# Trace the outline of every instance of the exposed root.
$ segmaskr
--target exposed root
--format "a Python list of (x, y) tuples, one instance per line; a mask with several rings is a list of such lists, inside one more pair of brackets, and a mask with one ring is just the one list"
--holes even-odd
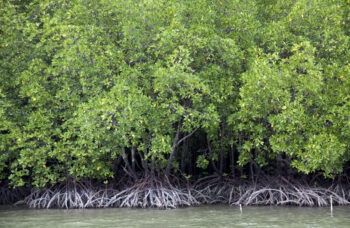
[(350, 204), (349, 199), (350, 195), (345, 193), (344, 189), (340, 186), (336, 186), (336, 188), (327, 188), (306, 186), (296, 183), (291, 183), (284, 179), (269, 181), (267, 185), (261, 184), (253, 187), (249, 186), (244, 187), (244, 191), (242, 191), (242, 187), (233, 187), (233, 188), (230, 194), (230, 204), (233, 205), (286, 205), (309, 206), (316, 206), (320, 207), (325, 206), (329, 206), (331, 202), (331, 197), (333, 205), (346, 205)]
[(286, 205), (309, 206), (317, 206), (319, 207), (332, 205), (349, 205), (350, 193), (349, 189), (341, 185), (336, 185), (328, 187), (310, 186), (295, 181), (292, 183), (283, 178), (270, 178), (253, 185), (249, 183), (226, 178), (220, 178), (217, 176), (210, 176), (198, 180), (193, 186), (181, 184), (181, 182), (176, 182), (176, 186), (172, 185), (167, 178), (143, 178), (118, 190), (110, 188), (97, 188), (85, 183), (66, 183), (42, 190), (34, 190), (29, 196), (25, 198), (25, 202), (32, 208), (96, 208), (113, 207), (146, 208), (175, 208), (185, 206), (192, 206), (202, 204), (208, 204), (221, 203), (233, 205)]
[(209, 204), (221, 203), (226, 204), (231, 202), (230, 194), (234, 186), (237, 182), (231, 179), (223, 179), (216, 175), (212, 175), (214, 176), (210, 176), (200, 179), (195, 183), (194, 188), (203, 196), (198, 200), (202, 203), (207, 204)]
[(30, 208), (97, 208), (104, 207), (109, 198), (109, 195), (115, 194), (116, 190), (108, 189), (103, 189), (97, 190), (88, 184), (78, 183), (64, 183), (66, 184), (57, 185), (52, 187), (48, 189), (40, 190), (34, 190), (30, 195), (25, 198), (25, 202), (27, 203)]
[(219, 203), (234, 205), (286, 205), (309, 206), (316, 206), (320, 207), (325, 206), (329, 206), (332, 200), (333, 205), (349, 205), (350, 192), (345, 190), (344, 186), (337, 185), (334, 187), (327, 188), (321, 187), (311, 187), (307, 185), (298, 183), (299, 182), (291, 183), (283, 178), (269, 178), (262, 181), (258, 184), (253, 185), (247, 182), (237, 182), (236, 180), (219, 178), (218, 176), (211, 176), (198, 180), (193, 188), (203, 196), (198, 200), (202, 203), (208, 204)]
[(120, 191), (112, 189), (103, 189), (97, 190), (85, 184), (80, 183), (66, 184), (43, 190), (34, 190), (24, 201), (32, 208), (93, 208), (116, 207), (165, 208), (174, 208), (182, 206), (189, 206), (198, 205), (200, 201), (198, 201), (189, 188), (177, 188), (171, 185), (169, 181), (165, 180), (162, 181), (152, 177), (150, 180), (144, 179), (139, 180), (137, 183)]
[[(191, 206), (200, 204), (190, 188), (183, 188), (173, 187), (167, 179), (163, 180), (160, 180), (156, 178), (149, 179), (142, 179), (130, 187), (123, 190), (112, 196), (106, 206), (107, 207), (111, 206), (116, 207), (131, 207), (148, 208), (152, 207), (157, 208), (175, 208), (183, 206)], [(197, 193), (194, 191), (195, 195)]]

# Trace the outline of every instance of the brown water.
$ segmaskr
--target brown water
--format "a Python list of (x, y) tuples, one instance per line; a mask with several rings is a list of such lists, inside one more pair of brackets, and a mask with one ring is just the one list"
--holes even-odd
[(51, 228), (56, 227), (150, 227), (154, 228), (159, 227), (297, 227), (330, 227), (334, 228), (341, 227), (350, 227), (350, 207), (334, 207), (333, 213), (330, 212), (330, 208), (285, 207), (244, 207), (241, 214), (239, 207), (232, 207), (224, 205), (217, 205), (215, 206), (205, 206), (190, 208), (184, 208), (172, 210), (142, 209), (96, 209), (74, 210), (60, 210), (56, 209), (44, 210), (37, 210), (21, 208), (0, 207), (0, 227), (8, 228), (15, 227), (47, 227)]

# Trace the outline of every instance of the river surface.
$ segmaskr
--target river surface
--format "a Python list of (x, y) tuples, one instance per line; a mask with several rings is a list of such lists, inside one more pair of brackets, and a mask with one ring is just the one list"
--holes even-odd
[(332, 227), (332, 228), (345, 227), (350, 228), (350, 207), (334, 207), (332, 214), (329, 208), (288, 207), (242, 207), (242, 213), (238, 207), (232, 207), (223, 205), (205, 206), (169, 210), (147, 209), (90, 209), (60, 210), (62, 209), (39, 210), (9, 207), (0, 207), (0, 227), (8, 228), (15, 227), (24, 227), (28, 228), (33, 227), (46, 227), (50, 228), (59, 227), (149, 227), (155, 228), (160, 227), (263, 227)]

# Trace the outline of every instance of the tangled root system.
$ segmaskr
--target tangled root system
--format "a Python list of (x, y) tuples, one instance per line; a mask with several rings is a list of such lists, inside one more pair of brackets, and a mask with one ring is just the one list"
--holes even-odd
[(135, 182), (118, 190), (114, 188), (102, 187), (95, 187), (91, 184), (74, 182), (59, 184), (46, 189), (38, 190), (34, 190), (25, 199), (25, 203), (31, 208), (93, 208), (116, 207), (141, 208), (174, 208), (186, 206), (193, 206), (203, 204), (209, 204), (220, 203), (232, 205), (285, 205), (312, 206), (345, 205), (349, 205), (350, 193), (349, 189), (341, 185), (334, 185), (327, 187), (314, 187), (294, 181), (293, 183), (283, 178), (278, 179), (274, 178), (266, 179), (258, 184), (244, 183), (229, 179), (223, 179), (216, 176), (210, 176), (199, 180), (192, 185), (178, 184), (174, 185), (166, 178), (142, 178)]

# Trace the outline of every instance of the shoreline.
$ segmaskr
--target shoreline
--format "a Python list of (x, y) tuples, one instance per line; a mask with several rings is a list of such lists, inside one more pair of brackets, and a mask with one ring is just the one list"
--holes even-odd
[(67, 182), (55, 185), (48, 188), (38, 189), (32, 189), (30, 193), (21, 198), (17, 195), (17, 201), (11, 205), (16, 206), (25, 205), (30, 208), (38, 209), (43, 208), (47, 209), (52, 208), (64, 209), (101, 208), (149, 208), (170, 209), (206, 205), (224, 204), (234, 206), (287, 206), (330, 207), (350, 204), (350, 187), (342, 184), (332, 184), (317, 186), (302, 183), (296, 180), (290, 181), (284, 178), (268, 178), (254, 185), (247, 182), (238, 184), (236, 179), (228, 179), (221, 180), (216, 177), (207, 177), (198, 182), (192, 183), (180, 183), (174, 184), (166, 179), (160, 179), (156, 178), (148, 179), (141, 179), (134, 183), (117, 188), (105, 186), (99, 186), (90, 182)]

